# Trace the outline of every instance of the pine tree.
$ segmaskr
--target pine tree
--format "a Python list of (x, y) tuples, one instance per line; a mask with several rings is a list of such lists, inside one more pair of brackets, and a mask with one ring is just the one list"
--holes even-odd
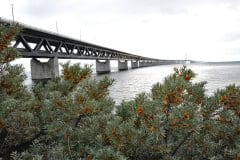
[(18, 31), (18, 26), (11, 26), (4, 24), (0, 24), (0, 86), (0, 148), (0, 157), (8, 159), (13, 151), (17, 151), (20, 152), (25, 150), (30, 144), (32, 140), (37, 138), (40, 133), (39, 129), (36, 125), (36, 121), (32, 112), (31, 111), (32, 96), (23, 83), (26, 77), (24, 73), (23, 74), (24, 69), (21, 65), (17, 65), (13, 66), (9, 63), (17, 57), (17, 52), (13, 48), (9, 47), (12, 39), (14, 38)]
[(175, 73), (165, 79), (162, 84), (158, 83), (152, 86), (151, 94), (141, 94), (132, 101), (122, 103), (118, 110), (115, 120), (108, 129), (113, 131), (109, 135), (111, 142), (115, 149), (121, 152), (130, 159), (140, 159), (144, 160), (151, 159), (223, 159), (234, 159), (240, 151), (240, 136), (239, 132), (240, 124), (240, 87), (233, 85), (226, 87), (226, 89), (218, 90), (214, 95), (209, 97), (204, 94), (204, 86), (206, 82), (192, 83), (191, 81), (196, 74), (185, 66), (178, 69), (175, 67)]
[(106, 77), (100, 81), (91, 78), (91, 68), (88, 66), (81, 67), (77, 64), (70, 66), (69, 63), (63, 65), (63, 76), (58, 78), (54, 78), (45, 85), (40, 84), (34, 85), (30, 91), (22, 84), (26, 77), (22, 66), (17, 65), (13, 66), (9, 63), (17, 57), (17, 51), (10, 47), (10, 43), (18, 31), (17, 27), (1, 24), (0, 28), (1, 34), (1, 57), (0, 92), (1, 96), (0, 107), (0, 158), (7, 159), (11, 157), (15, 159), (76, 159), (80, 158), (87, 159), (117, 159), (122, 156), (119, 152), (114, 152), (112, 146), (106, 145), (103, 141), (106, 137), (104, 130), (113, 117), (112, 111), (114, 106), (114, 102), (108, 95), (108, 88), (114, 81)]

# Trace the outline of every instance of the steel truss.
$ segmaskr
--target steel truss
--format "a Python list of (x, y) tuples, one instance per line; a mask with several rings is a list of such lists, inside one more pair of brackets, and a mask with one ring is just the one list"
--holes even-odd
[[(64, 36), (57, 33), (50, 32), (26, 25), (14, 22), (22, 28), (20, 32), (15, 39), (17, 40), (12, 43), (13, 47), (17, 49), (21, 54), (23, 58), (49, 58), (56, 57), (64, 59), (102, 59), (117, 60), (121, 59), (128, 60), (153, 61), (159, 61), (159, 60), (127, 53), (113, 49), (93, 44)], [(11, 21), (0, 18), (0, 22), (8, 25), (12, 23)]]

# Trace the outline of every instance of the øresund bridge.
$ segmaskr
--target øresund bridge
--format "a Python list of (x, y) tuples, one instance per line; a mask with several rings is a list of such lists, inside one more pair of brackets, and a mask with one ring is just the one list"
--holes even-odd
[[(128, 69), (128, 61), (131, 61), (131, 69), (136, 68), (152, 66), (170, 64), (183, 63), (183, 60), (163, 60), (140, 56), (105, 47), (98, 45), (86, 42), (65, 36), (52, 32), (44, 30), (34, 27), (17, 22), (14, 22), (0, 17), (0, 23), (8, 25), (16, 24), (21, 27), (20, 33), (16, 36), (16, 40), (13, 42), (12, 46), (18, 50), (22, 58), (31, 58), (31, 75), (33, 80), (49, 79), (53, 76), (59, 76), (59, 68), (58, 59), (89, 59), (96, 60), (96, 73), (107, 73), (111, 71), (110, 60), (118, 60), (118, 67), (119, 71)], [(44, 63), (39, 61), (38, 58), (49, 58), (49, 61)]]

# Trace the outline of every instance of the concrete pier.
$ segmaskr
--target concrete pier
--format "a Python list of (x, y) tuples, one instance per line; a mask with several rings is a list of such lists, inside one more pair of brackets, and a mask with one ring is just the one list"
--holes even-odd
[(139, 67), (146, 67), (147, 65), (148, 64), (144, 61), (140, 61), (139, 63)]
[(59, 75), (59, 71), (58, 58), (56, 57), (54, 58), (50, 58), (48, 62), (41, 62), (38, 60), (34, 58), (31, 59), (31, 76), (33, 81), (42, 81), (50, 79), (54, 77), (58, 77)]
[(131, 61), (131, 68), (134, 69), (140, 67), (138, 65), (138, 61)]
[(96, 71), (98, 74), (109, 73), (111, 71), (110, 66), (110, 60), (103, 60), (99, 61), (101, 60), (96, 60)]
[(124, 70), (128, 70), (128, 65), (127, 60), (122, 60), (124, 61), (118, 60), (118, 70), (120, 71)]

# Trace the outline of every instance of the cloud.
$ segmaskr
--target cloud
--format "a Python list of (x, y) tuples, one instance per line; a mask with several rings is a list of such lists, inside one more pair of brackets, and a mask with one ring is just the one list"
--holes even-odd
[[(72, 37), (79, 38), (80, 32), (82, 40), (86, 40), (93, 43), (99, 43), (107, 47), (113, 48), (136, 54), (158, 58), (158, 57), (171, 59), (182, 58), (186, 54), (192, 54), (192, 58), (209, 58), (210, 53), (212, 53), (212, 59), (216, 58), (219, 53), (237, 53), (238, 49), (231, 50), (231, 48), (236, 48), (240, 39), (240, 21), (240, 0), (160, 0), (35, 0), (21, 0), (21, 8), (20, 1), (16, 1), (15, 7), (21, 10), (16, 12), (17, 20), (23, 20), (24, 23), (55, 31), (55, 21), (58, 21), (59, 33)], [(1, 6), (0, 7), (0, 13), (3, 13)]]
[(62, 0), (39, 0), (37, 1), (25, 0), (25, 4), (21, 10), (23, 14), (30, 16), (34, 18), (39, 18), (39, 20), (53, 16), (59, 14), (59, 15), (64, 14), (64, 13), (69, 11), (73, 8), (74, 4), (72, 3), (67, 3), (72, 1), (70, 0), (66, 1)]
[(42, 19), (57, 16), (61, 17), (62, 15), (80, 17), (84, 19), (91, 19), (95, 17), (103, 19), (117, 19), (123, 17), (125, 18), (130, 17), (139, 17), (150, 14), (174, 15), (179, 14), (188, 14), (188, 8), (195, 6), (207, 4), (208, 5), (216, 5), (225, 3), (229, 3), (229, 7), (239, 5), (240, 3), (238, 0), (185, 0), (172, 0), (168, 1), (164, 0), (100, 0), (102, 1), (94, 0), (39, 0), (35, 1), (31, 0), (25, 0), (25, 4), (23, 8), (22, 7), (22, 12), (31, 17), (36, 18)]
[(239, 41), (240, 39), (240, 32), (233, 32), (228, 34), (224, 37), (224, 41), (231, 42), (235, 41)]
[(61, 15), (68, 14), (71, 12), (78, 14), (75, 16), (82, 15), (87, 17), (92, 15), (115, 16), (134, 16), (139, 15), (139, 16), (151, 13), (156, 13), (171, 14), (169, 15), (176, 14), (186, 12), (184, 9), (184, 3), (177, 3), (177, 0), (172, 0), (176, 3), (170, 3), (165, 1), (159, 0), (147, 0), (149, 1), (143, 0), (102, 0), (100, 1), (92, 0), (39, 0), (37, 1), (25, 0), (25, 4), (21, 11), (27, 15), (34, 17), (43, 18), (47, 18), (56, 15)]

